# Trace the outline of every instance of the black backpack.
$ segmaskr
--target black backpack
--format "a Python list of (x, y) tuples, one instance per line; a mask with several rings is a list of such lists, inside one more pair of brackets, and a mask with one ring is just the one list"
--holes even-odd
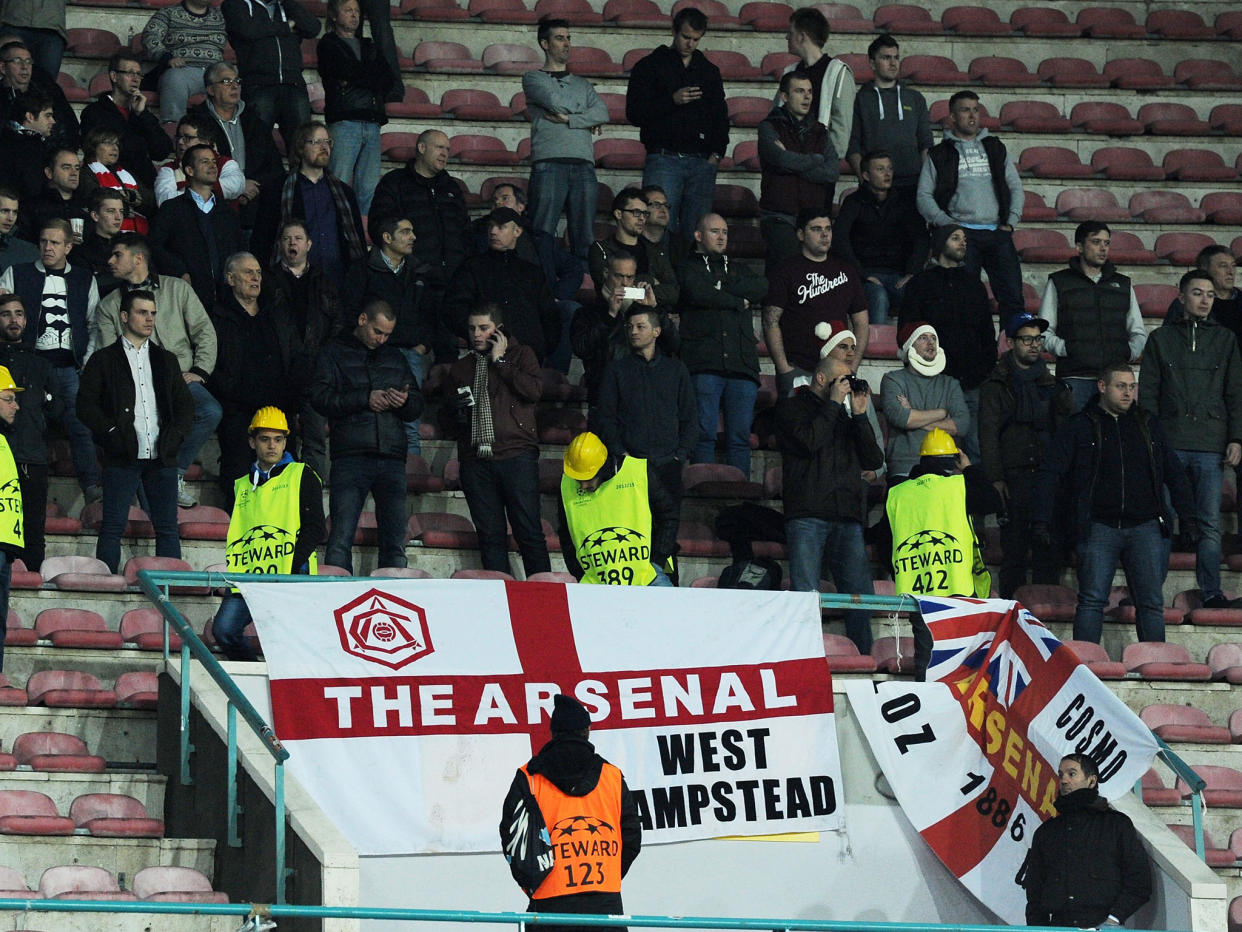
[(780, 590), (783, 577), (783, 572), (778, 562), (772, 558), (755, 556), (750, 559), (734, 562), (721, 573), (718, 582), (718, 589)]

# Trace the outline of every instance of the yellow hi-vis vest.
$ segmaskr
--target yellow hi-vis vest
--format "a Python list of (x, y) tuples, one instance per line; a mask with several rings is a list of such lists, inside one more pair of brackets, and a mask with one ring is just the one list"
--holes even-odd
[(561, 495), (577, 559), (583, 570), (581, 583), (646, 586), (655, 578), (656, 573), (651, 561), (651, 533), (652, 521), (648, 492), (647, 464), (645, 458), (625, 457), (616, 475), (591, 492), (581, 491), (576, 480), (562, 474)]
[(20, 548), (24, 547), (23, 510), (22, 498), (17, 469), (14, 458), (6, 438), (0, 436), (0, 544), (6, 544)]
[(901, 482), (888, 491), (886, 509), (892, 531), (895, 590), (897, 594), (988, 597), (991, 583), (966, 506), (965, 480), (962, 475), (942, 476), (930, 474)]
[(541, 774), (532, 775), (522, 766), (549, 833), (554, 856), (553, 868), (532, 895), (532, 899), (542, 899), (578, 893), (595, 892), (619, 893), (621, 888), (621, 842), (620, 831), (622, 774), (614, 765), (604, 762), (596, 788), (583, 797), (568, 796)]
[[(232, 573), (267, 574), (291, 574), (294, 570), (292, 559), (300, 524), (300, 490), (305, 464), (295, 462), (287, 465), (280, 474), (257, 487), (253, 486), (248, 474), (235, 481), (235, 503), (229, 525), (226, 548), (226, 571)], [(313, 549), (309, 558), (309, 575), (317, 575), (317, 558)]]

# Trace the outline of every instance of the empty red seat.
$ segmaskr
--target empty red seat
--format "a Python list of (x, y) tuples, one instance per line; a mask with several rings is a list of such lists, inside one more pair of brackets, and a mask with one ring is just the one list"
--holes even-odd
[[(1176, 232), (1162, 234), (1156, 239), (1154, 250), (1160, 258), (1166, 259), (1175, 265), (1190, 267), (1194, 266), (1197, 256), (1202, 249), (1214, 244), (1213, 239), (1205, 234)], [(1201, 211), (1195, 211), (1200, 215), (1198, 223), (1202, 221)], [(1193, 222), (1191, 221), (1175, 221), (1179, 222)]]
[(684, 493), (689, 496), (707, 498), (744, 499), (758, 499), (764, 496), (762, 485), (750, 481), (742, 471), (736, 467), (723, 464), (707, 463), (686, 465), (682, 472), (682, 481)]
[(108, 30), (93, 28), (68, 28), (67, 33), (67, 51), (79, 57), (96, 58), (107, 58), (122, 47), (122, 43), (115, 34)]
[[(143, 570), (162, 571), (193, 572), (193, 568), (189, 563), (178, 558), (153, 556), (136, 556), (130, 558), (125, 564), (122, 570), (122, 574), (130, 586), (138, 586), (138, 573)], [(201, 586), (182, 585), (171, 587), (173, 592), (184, 594), (209, 594), (209, 588)]]
[(30, 898), (31, 891), (21, 873), (15, 868), (0, 865), (0, 897), (9, 898)]
[(1042, 37), (1075, 37), (1082, 34), (1082, 28), (1070, 22), (1066, 14), (1057, 8), (1028, 7), (1015, 10), (1010, 16), (1010, 23), (1017, 31), (1029, 36)]
[(1199, 119), (1194, 110), (1187, 104), (1160, 102), (1146, 104), (1139, 108), (1137, 119), (1144, 123), (1148, 132), (1160, 135), (1198, 135), (1210, 133), (1210, 127), (1207, 121)]
[(1023, 150), (1017, 165), (1019, 171), (1026, 171), (1039, 178), (1086, 178), (1094, 174), (1093, 168), (1082, 164), (1076, 152), (1069, 148), (1057, 146), (1029, 146)]
[(60, 71), (56, 77), (57, 83), (60, 87), (66, 98), (70, 102), (87, 102), (90, 98), (87, 90), (81, 87), (73, 76)]
[[(786, 52), (772, 52), (765, 55), (761, 61), (760, 70), (764, 76), (778, 80), (787, 68), (791, 65), (796, 65), (799, 61), (798, 57)], [(855, 72), (856, 80), (860, 76)], [(868, 31), (870, 28), (870, 23), (868, 23)]]
[(938, 35), (944, 33), (944, 25), (933, 20), (930, 13), (923, 7), (901, 4), (886, 4), (877, 7), (873, 16), (873, 20), (877, 29), (885, 32), (921, 35)]
[[(1204, 860), (1209, 867), (1225, 867), (1232, 866), (1234, 859), (1233, 852), (1226, 848), (1220, 848), (1207, 830), (1203, 831), (1204, 839)], [(1190, 849), (1195, 850), (1194, 828), (1190, 825), (1172, 824), (1167, 827)]]
[(710, 29), (740, 29), (741, 25), (737, 17), (731, 14), (728, 7), (720, 0), (677, 0), (672, 7), (671, 12), (674, 17), (683, 9), (687, 7), (693, 7), (698, 9), (708, 17)]
[(996, 12), (989, 7), (979, 6), (958, 6), (945, 9), (941, 16), (941, 23), (948, 30), (959, 35), (978, 36), (1010, 36), (1014, 30), (1009, 24), (1002, 22)]
[(510, 43), (496, 43), (485, 47), (481, 57), (481, 64), (486, 70), (499, 74), (521, 74), (531, 70), (537, 70), (542, 64), (542, 56), (536, 51), (528, 46)]
[(1218, 104), (1211, 110), (1208, 121), (1212, 129), (1231, 135), (1242, 135), (1242, 104)]
[(163, 837), (165, 829), (164, 821), (149, 817), (145, 807), (140, 801), (128, 795), (108, 793), (93, 793), (77, 796), (70, 805), (69, 818), (76, 827), (84, 829), (95, 837)]
[(635, 169), (641, 168), (646, 158), (646, 148), (642, 143), (635, 139), (607, 138), (595, 142), (594, 148), (597, 165), (604, 168)]
[(429, 579), (434, 578), (427, 570), (415, 567), (385, 567), (375, 569), (370, 573), (370, 577), (379, 578)]
[(57, 502), (48, 502), (45, 509), (45, 532), (59, 534), (80, 534), (82, 529), (82, 522), (78, 519), (67, 516), (63, 507)]
[(38, 589), (42, 587), (43, 580), (39, 573), (27, 569), (23, 560), (17, 559), (11, 562), (10, 589)]
[(1078, 221), (1093, 220), (1108, 222), (1130, 220), (1130, 211), (1118, 204), (1115, 195), (1109, 190), (1094, 188), (1065, 189), (1057, 195), (1056, 206), (1057, 213), (1069, 219)]
[(575, 46), (571, 48), (569, 62), (571, 70), (576, 74), (599, 76), (618, 76), (622, 74), (622, 64), (613, 60), (611, 56), (605, 49), (586, 46)]
[(1187, 10), (1166, 9), (1150, 12), (1147, 17), (1146, 25), (1147, 31), (1163, 38), (1178, 39), (1217, 39), (1216, 30), (1204, 22), (1198, 13)]
[(450, 138), (450, 156), (465, 164), (500, 165), (515, 165), (520, 161), (517, 153), (508, 149), (503, 141), (495, 137), (476, 134), (462, 134)]
[(1155, 252), (1145, 247), (1142, 241), (1136, 234), (1125, 231), (1114, 231), (1110, 251), (1110, 259), (1117, 265), (1145, 265), (1158, 263), (1159, 259)]
[(1016, 588), (1013, 598), (1043, 622), (1065, 622), (1072, 621), (1076, 612), (1077, 596), (1073, 589), (1060, 585), (1038, 584), (1026, 584)]
[(123, 591), (128, 585), (123, 576), (112, 574), (105, 563), (101, 560), (85, 556), (56, 556), (45, 558), (40, 569), (40, 574), (48, 585), (61, 590), (82, 591)]
[(520, 24), (534, 23), (539, 19), (538, 14), (526, 8), (521, 0), (469, 0), (468, 9), (470, 16), (489, 23)]
[(44, 793), (27, 790), (0, 790), (0, 833), (14, 835), (39, 835), (58, 836), (73, 835), (75, 826), (72, 819), (60, 815), (53, 800)]
[[(1137, 192), (1130, 200), (1129, 209), (1132, 216), (1149, 223), (1201, 223), (1206, 219), (1202, 211), (1194, 207), (1186, 196), (1179, 191), (1153, 190)], [(1158, 244), (1155, 252), (1163, 258), (1167, 257)]]
[(45, 609), (36, 616), (34, 628), (39, 639), (50, 641), (55, 647), (72, 647), (94, 649), (116, 649), (122, 646), (123, 640), (119, 632), (109, 630), (106, 622), (97, 612), (81, 609)]
[(1076, 255), (1076, 249), (1070, 245), (1064, 233), (1058, 230), (1038, 229), (1019, 229), (1014, 231), (1013, 239), (1015, 247), (1024, 261), (1037, 262), (1065, 263), (1071, 256)]
[[(1128, 135), (1141, 135), (1145, 129), (1144, 123), (1132, 117), (1129, 111), (1121, 104), (1102, 101), (1089, 101), (1076, 104), (1071, 110), (1070, 121), (1073, 126), (1089, 132), (1115, 136)], [(1150, 163), (1150, 158), (1145, 151), (1146, 160)]]
[(1193, 706), (1172, 704), (1153, 704), (1143, 708), (1140, 714), (1142, 721), (1159, 737), (1168, 742), (1191, 742), (1213, 744), (1229, 744), (1231, 739), (1228, 728), (1213, 724), (1206, 712)]
[(182, 539), (222, 541), (226, 539), (230, 515), (221, 509), (212, 506), (196, 505), (190, 508), (178, 508), (178, 530)]
[(48, 868), (43, 873), (39, 882), (39, 897), (47, 899), (74, 899), (116, 901), (133, 901), (138, 898), (132, 893), (121, 891), (114, 876), (104, 868), (84, 865), (68, 865)]
[(586, 419), (580, 410), (569, 408), (552, 409), (541, 408), (536, 412), (537, 431), (541, 443), (556, 444), (568, 444), (573, 437), (587, 429)]
[(1242, 78), (1228, 62), (1216, 60), (1190, 59), (1175, 64), (1174, 77), (1180, 83), (1197, 90), (1232, 90), (1242, 87)]
[(1207, 659), (1212, 673), (1212, 680), (1227, 682), (1236, 685), (1242, 685), (1242, 643), (1215, 644), (1209, 651)]
[[(1242, 771), (1225, 766), (1196, 764), (1192, 767), (1207, 785), (1203, 792), (1203, 799), (1208, 806), (1221, 806), (1233, 808), (1242, 807)], [(1187, 799), (1192, 795), (1189, 787), (1180, 777), (1177, 782), (1177, 788), (1181, 793), (1183, 799)]]
[(1242, 10), (1230, 10), (1218, 14), (1215, 20), (1216, 33), (1221, 37), (1242, 38)]
[[(713, 210), (726, 218), (735, 217), (755, 217), (759, 215), (758, 201), (753, 191), (748, 187), (742, 185), (724, 184), (716, 184), (713, 202)], [(731, 230), (730, 235), (735, 231)]]
[(1099, 72), (1095, 65), (1087, 59), (1072, 57), (1054, 57), (1042, 60), (1037, 69), (1038, 76), (1054, 87), (1067, 87), (1090, 88), (1110, 86), (1111, 80)]
[(103, 772), (105, 768), (104, 758), (90, 754), (84, 741), (77, 736), (52, 732), (32, 732), (20, 735), (13, 743), (12, 752), (18, 764), (30, 766), (33, 770), (45, 772)]
[(1132, 147), (1105, 147), (1093, 151), (1091, 164), (1093, 168), (1111, 180), (1144, 181), (1163, 181), (1165, 176), (1164, 169), (1154, 164), (1146, 150)]
[(1147, 33), (1145, 26), (1138, 24), (1129, 10), (1118, 8), (1085, 7), (1076, 14), (1076, 22), (1088, 36), (1095, 38), (1145, 38)]
[(1205, 195), (1200, 203), (1200, 207), (1205, 213), (1210, 222), (1225, 225), (1242, 225), (1242, 192), (1213, 192)]
[(1184, 181), (1207, 182), (1236, 180), (1238, 173), (1232, 165), (1226, 165), (1218, 151), (1203, 149), (1182, 149), (1169, 152), (1164, 157), (1163, 166), (1169, 178)]
[(1040, 76), (1031, 73), (1024, 62), (1016, 58), (993, 56), (986, 56), (973, 59), (968, 68), (969, 75), (974, 79), (993, 86), (1011, 86), (1022, 87), (1039, 85), (1042, 80)]
[(1103, 647), (1097, 643), (1086, 641), (1070, 640), (1062, 643), (1100, 679), (1123, 679), (1126, 675), (1126, 667), (1120, 662), (1112, 661)]
[(133, 894), (144, 901), (158, 901), (200, 903), (230, 903), (227, 893), (213, 890), (209, 879), (198, 870), (188, 867), (159, 865), (141, 869), (133, 877)]
[(488, 91), (469, 89), (445, 90), (440, 102), (441, 111), (461, 120), (500, 121), (510, 119), (512, 115), (511, 109), (500, 102), (496, 95)]
[(856, 645), (846, 636), (833, 634), (824, 634), (823, 639), (828, 667), (832, 673), (862, 672), (867, 673), (874, 672), (877, 666), (875, 656), (860, 654)]
[(603, 7), (603, 17), (605, 21), (615, 22), (620, 25), (633, 26), (667, 27), (670, 18), (651, 0), (608, 0)]
[(464, 73), (480, 72), (485, 69), (482, 62), (473, 58), (466, 46), (460, 43), (440, 41), (422, 41), (413, 49), (413, 63), (416, 68), (433, 72)]
[(1163, 284), (1143, 284), (1134, 286), (1135, 296), (1144, 317), (1162, 318), (1166, 316), (1168, 308), (1172, 301), (1178, 298), (1178, 290), (1175, 285)]
[(27, 682), (26, 689), (29, 704), (61, 708), (115, 708), (117, 696), (114, 690), (104, 688), (97, 676), (79, 671), (55, 670), (43, 670), (31, 674)]
[(410, 517), (407, 530), (410, 539), (422, 541), (425, 547), (442, 547), (456, 549), (472, 549), (477, 547), (477, 534), (472, 523), (466, 517), (449, 513), (415, 512)]
[(482, 569), (474, 569), (465, 568), (456, 570), (451, 574), (450, 579), (488, 580), (514, 581), (514, 577), (510, 574), (502, 571)]
[(1010, 101), (1002, 106), (999, 117), (1002, 124), (1020, 132), (1049, 133), (1068, 133), (1071, 129), (1071, 122), (1063, 117), (1055, 105), (1041, 101)]
[(1180, 805), (1181, 797), (1177, 790), (1166, 786), (1157, 772), (1153, 769), (1149, 769), (1141, 778), (1142, 798), (1144, 803), (1149, 806), (1171, 806)]
[(407, 490), (423, 493), (444, 491), (445, 486), (443, 478), (434, 474), (429, 463), (422, 457), (416, 454), (409, 454), (406, 461), (405, 472)]
[(132, 671), (121, 674), (117, 679), (114, 689), (116, 695), (117, 708), (154, 710), (158, 708), (158, 675), (152, 671)]
[(1194, 662), (1186, 648), (1177, 644), (1150, 642), (1137, 642), (1124, 647), (1122, 661), (1129, 672), (1138, 674), (1145, 679), (1162, 680), (1205, 681), (1211, 679), (1211, 669), (1207, 664)]
[(898, 637), (887, 636), (874, 639), (871, 654), (876, 662), (876, 667), (879, 672), (894, 674), (914, 674), (914, 645), (912, 637)]
[(1047, 205), (1039, 193), (1024, 189), (1024, 204), (1021, 218), (1025, 221), (1052, 220), (1058, 215), (1056, 209)]
[(455, 0), (401, 0), (400, 9), (403, 14), (417, 20), (437, 22), (452, 22), (469, 20), (471, 14), (467, 10), (460, 7)]
[(714, 64), (719, 68), (722, 76), (725, 80), (740, 80), (757, 79), (763, 77), (760, 69), (750, 64), (749, 60), (743, 53), (729, 50), (709, 49), (703, 54)]
[(970, 82), (971, 76), (957, 68), (953, 60), (945, 56), (927, 55), (911, 55), (904, 58), (901, 65), (903, 76), (912, 83), (931, 85), (957, 85)]
[(788, 27), (791, 10), (787, 4), (774, 2), (757, 2), (753, 0), (742, 5), (738, 14), (738, 18), (741, 23), (759, 31), (784, 32)]
[(689, 556), (725, 556), (729, 554), (729, 545), (716, 537), (712, 529), (702, 522), (682, 520), (679, 525), (677, 539), (682, 553)]
[(1149, 59), (1137, 58), (1126, 58), (1107, 61), (1103, 69), (1104, 76), (1109, 77), (1114, 87), (1136, 90), (1148, 90), (1172, 88), (1176, 82), (1172, 77), (1166, 74), (1158, 63)]
[(591, 7), (587, 0), (537, 0), (534, 9), (537, 18), (550, 17), (564, 19), (575, 25), (583, 25), (598, 24), (602, 22), (603, 18), (601, 14)]
[(730, 96), (727, 102), (727, 108), (731, 124), (737, 126), (755, 127), (765, 119), (772, 109), (772, 100), (767, 97), (752, 97)]

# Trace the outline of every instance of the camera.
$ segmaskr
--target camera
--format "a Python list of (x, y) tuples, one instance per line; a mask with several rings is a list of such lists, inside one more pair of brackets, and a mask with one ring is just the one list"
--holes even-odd
[(866, 380), (855, 377), (851, 375), (847, 377), (850, 390), (851, 393), (864, 393), (869, 392), (869, 386)]

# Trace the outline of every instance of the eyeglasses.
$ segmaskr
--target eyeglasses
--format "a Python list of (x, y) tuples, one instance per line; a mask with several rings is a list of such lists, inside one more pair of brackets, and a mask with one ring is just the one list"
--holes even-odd
[(1044, 344), (1045, 340), (1045, 336), (1041, 335), (1035, 336), (1020, 336), (1015, 338), (1015, 342), (1028, 347), (1040, 345)]
[(663, 201), (658, 201), (656, 202), (648, 202), (648, 206), (651, 210), (662, 209), (669, 209), (670, 205), (669, 202)]
[(15, 64), (21, 66), (26, 66), (28, 67), (33, 66), (33, 58), (11, 58), (3, 60), (5, 64)]
[(314, 147), (325, 147), (332, 148), (334, 144), (333, 140), (329, 138), (324, 139), (310, 140), (309, 139), (307, 144)]
[(223, 78), (213, 83), (227, 87), (237, 86), (241, 86), (243, 80), (239, 77), (234, 78)]
[(649, 216), (650, 212), (644, 209), (637, 209), (627, 208), (622, 210), (623, 213), (628, 213), (636, 217), (645, 218)]
[(196, 141), (200, 138), (197, 134), (191, 135), (178, 133), (175, 137), (177, 141), (184, 142), (192, 142)]

